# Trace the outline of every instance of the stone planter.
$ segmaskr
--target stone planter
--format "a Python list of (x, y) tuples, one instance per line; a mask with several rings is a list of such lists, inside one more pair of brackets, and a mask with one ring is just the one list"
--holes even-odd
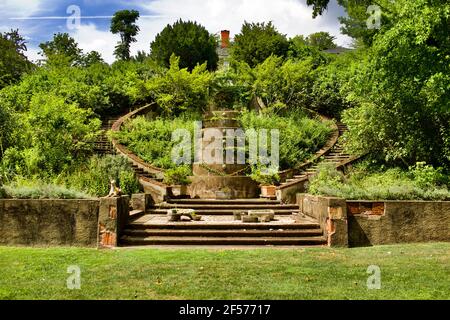
[(261, 197), (266, 198), (276, 198), (276, 186), (272, 185), (264, 185), (262, 186), (261, 187)]

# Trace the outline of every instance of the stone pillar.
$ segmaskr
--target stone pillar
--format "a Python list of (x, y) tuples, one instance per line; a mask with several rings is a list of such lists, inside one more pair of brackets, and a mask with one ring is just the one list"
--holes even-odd
[(308, 216), (317, 220), (321, 227), (327, 240), (329, 247), (349, 247), (348, 234), (347, 204), (345, 199), (326, 197), (316, 196), (305, 194), (297, 194), (297, 202), (300, 212)]
[(131, 198), (131, 207), (133, 210), (137, 210), (145, 212), (149, 209), (155, 204), (153, 198), (151, 194), (147, 194), (144, 193), (140, 194), (133, 194)]
[(331, 247), (348, 247), (348, 230), (347, 211), (346, 200), (338, 198), (325, 198), (328, 202), (328, 214), (327, 219), (326, 234), (328, 238), (328, 245)]
[(97, 237), (98, 248), (110, 248), (117, 247), (123, 230), (128, 222), (129, 212), (129, 203), (130, 201), (128, 196), (121, 196), (123, 197), (107, 198), (101, 198), (100, 200), (98, 224), (98, 239)]

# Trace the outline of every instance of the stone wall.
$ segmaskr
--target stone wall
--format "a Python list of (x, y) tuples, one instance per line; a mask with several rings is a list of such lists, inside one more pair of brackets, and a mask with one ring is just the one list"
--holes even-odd
[[(64, 246), (103, 247), (116, 246), (122, 230), (126, 224), (129, 214), (129, 197), (105, 198), (89, 200), (20, 200), (16, 199), (6, 200), (0, 200), (0, 245), (37, 246)], [(109, 237), (107, 243), (100, 230), (100, 224), (104, 222), (105, 230), (114, 236)]]
[(347, 201), (343, 199), (314, 196), (301, 194), (296, 198), (301, 212), (318, 220), (328, 238), (329, 246), (348, 246), (353, 247), (390, 244), (450, 241), (450, 202), (440, 201), (433, 202), (423, 201)]
[(438, 201), (434, 202), (422, 201), (387, 201), (383, 202), (351, 201), (347, 201), (349, 232), (349, 246), (364, 246), (403, 243), (433, 242), (450, 241), (450, 202), (446, 202)]
[(96, 246), (97, 240), (97, 226), (99, 206), (99, 200), (0, 200), (0, 245), (24, 245), (51, 246), (55, 245), (74, 246)]

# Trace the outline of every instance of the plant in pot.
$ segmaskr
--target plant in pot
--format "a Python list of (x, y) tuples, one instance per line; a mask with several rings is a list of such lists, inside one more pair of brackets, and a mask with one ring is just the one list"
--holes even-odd
[(179, 167), (167, 170), (164, 177), (164, 183), (169, 185), (168, 192), (169, 196), (174, 197), (184, 197), (189, 195), (188, 190), (188, 186), (191, 182), (189, 178), (192, 174), (192, 169), (188, 166), (179, 166)]
[(261, 197), (266, 198), (276, 198), (276, 185), (278, 185), (280, 181), (280, 177), (278, 172), (268, 169), (257, 168), (252, 170), (251, 178), (260, 184), (261, 192)]

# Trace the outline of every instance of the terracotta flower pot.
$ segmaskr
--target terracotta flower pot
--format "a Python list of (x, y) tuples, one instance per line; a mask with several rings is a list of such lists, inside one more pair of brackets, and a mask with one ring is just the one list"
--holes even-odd
[(272, 185), (268, 186), (261, 186), (261, 196), (267, 198), (272, 198), (276, 197), (276, 186)]

